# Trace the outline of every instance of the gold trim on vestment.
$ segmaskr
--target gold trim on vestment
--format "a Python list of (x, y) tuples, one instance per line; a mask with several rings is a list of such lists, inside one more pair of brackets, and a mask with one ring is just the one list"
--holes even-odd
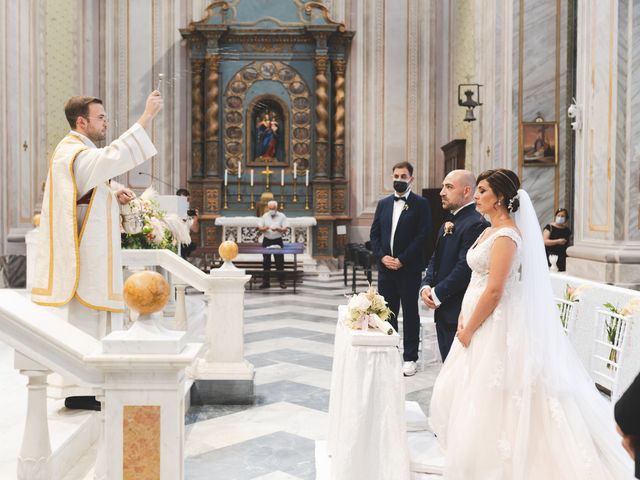
[(113, 288), (113, 266), (112, 233), (112, 211), (111, 207), (113, 200), (113, 193), (110, 192), (107, 202), (107, 230), (108, 252), (108, 267), (107, 265), (108, 273), (108, 299), (116, 301), (122, 301), (123, 297), (121, 293), (114, 293)]
[(34, 303), (44, 306), (62, 306), (66, 304), (73, 298), (78, 285), (79, 275), (79, 244), (77, 230), (77, 215), (76, 211), (77, 189), (73, 166), (78, 155), (82, 152), (88, 149), (79, 137), (72, 135), (68, 135), (59, 143), (50, 160), (49, 179), (49, 266), (48, 283), (46, 289), (38, 288), (32, 288), (32, 295), (51, 296), (53, 287), (54, 265), (54, 258), (53, 213), (54, 209), (53, 192), (53, 161), (60, 147), (64, 144), (66, 139), (75, 137), (82, 146), (72, 157), (69, 166), (73, 189), (72, 207), (73, 221), (73, 228), (76, 268), (76, 275), (75, 284), (70, 297), (64, 301), (52, 303), (39, 301), (34, 301)]
[(81, 298), (77, 292), (76, 291), (75, 297), (78, 301), (80, 303), (84, 306), (93, 310), (104, 311), (118, 313), (123, 313), (126, 311), (123, 309), (115, 308), (99, 306), (94, 305)]

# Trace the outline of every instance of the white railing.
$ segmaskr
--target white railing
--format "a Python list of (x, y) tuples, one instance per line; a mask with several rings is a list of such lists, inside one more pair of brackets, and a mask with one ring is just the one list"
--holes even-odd
[[(96, 465), (96, 478), (122, 478), (123, 462), (123, 406), (137, 406), (137, 398), (144, 398), (148, 405), (160, 405), (160, 421), (163, 427), (163, 442), (156, 453), (160, 456), (163, 473), (168, 472), (168, 478), (183, 479), (184, 411), (184, 369), (193, 363), (201, 348), (201, 344), (185, 344), (185, 333), (175, 333), (172, 337), (148, 338), (136, 332), (152, 330), (131, 329), (127, 332), (115, 332), (99, 341), (59, 318), (44, 308), (34, 304), (22, 294), (11, 290), (0, 290), (0, 339), (16, 351), (15, 367), (28, 377), (28, 395), (26, 421), (21, 450), (18, 456), (17, 475), (18, 480), (48, 480), (53, 478), (46, 401), (46, 376), (52, 372), (60, 373), (82, 386), (90, 386), (99, 390), (106, 428), (101, 438), (105, 439), (98, 447), (98, 457), (105, 461)], [(171, 350), (160, 350), (170, 343)], [(79, 457), (84, 452), (76, 452)]]
[[(618, 331), (618, 338), (614, 340), (615, 346), (603, 334), (606, 330), (605, 317), (611, 315), (617, 316), (612, 312), (603, 309), (605, 304), (610, 304), (617, 308), (621, 309), (635, 299), (640, 299), (640, 292), (632, 290), (599, 283), (560, 273), (550, 273), (554, 292), (558, 303), (563, 299), (568, 286), (575, 288), (580, 287), (579, 299), (573, 304), (570, 319), (573, 323), (569, 331), (569, 338), (585, 368), (590, 371), (594, 381), (611, 391), (611, 398), (615, 401), (628, 387), (640, 371), (640, 312), (631, 312), (626, 318), (624, 328)], [(612, 348), (615, 352), (624, 350), (624, 354), (617, 355), (615, 365), (609, 364)], [(600, 361), (600, 367), (595, 367)]]
[(594, 343), (594, 348), (592, 358), (592, 371), (597, 383), (612, 393), (618, 384), (620, 368), (624, 355), (626, 335), (629, 323), (629, 318), (606, 310), (601, 309), (596, 312), (596, 329)]
[(185, 325), (188, 329), (188, 322), (184, 297), (184, 286), (188, 285), (204, 293), (208, 304), (206, 325), (205, 329), (207, 342), (204, 358), (200, 360), (192, 373), (195, 380), (227, 380), (252, 381), (254, 376), (253, 366), (244, 359), (244, 327), (243, 308), (245, 283), (251, 278), (241, 270), (232, 271), (222, 268), (213, 270), (207, 274), (169, 250), (145, 250), (123, 249), (122, 254), (123, 266), (130, 268), (151, 267), (160, 267), (170, 273), (177, 289), (176, 308), (176, 325)]
[(567, 335), (571, 336), (574, 327), (575, 319), (577, 311), (576, 306), (577, 302), (571, 301), (564, 299), (560, 298), (556, 298), (556, 302), (560, 313), (560, 319), (562, 327)]

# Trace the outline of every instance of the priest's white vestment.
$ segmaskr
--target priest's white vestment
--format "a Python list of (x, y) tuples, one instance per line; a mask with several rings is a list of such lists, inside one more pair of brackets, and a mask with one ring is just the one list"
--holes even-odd
[[(120, 238), (119, 206), (115, 192), (109, 186), (109, 180), (132, 169), (157, 153), (146, 131), (137, 123), (106, 147), (98, 148), (85, 136), (73, 130), (63, 138), (52, 155), (44, 193), (32, 294), (33, 301), (41, 305), (55, 307), (68, 307), (60, 311), (70, 322), (97, 337), (105, 334), (92, 325), (85, 325), (98, 312), (124, 312), (122, 292), (123, 283)], [(88, 200), (87, 204), (76, 204), (83, 197)]]

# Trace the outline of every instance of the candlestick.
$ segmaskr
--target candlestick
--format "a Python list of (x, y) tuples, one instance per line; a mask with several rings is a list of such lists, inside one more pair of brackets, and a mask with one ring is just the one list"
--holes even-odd
[(241, 202), (241, 179), (240, 175), (238, 175), (237, 180), (237, 202)]
[(254, 185), (254, 169), (251, 169), (250, 172), (250, 186), (253, 187)]
[[(252, 210), (254, 210), (255, 209), (254, 196), (253, 177), (252, 180), (250, 191), (250, 205), (249, 209)], [(252, 173), (253, 175), (253, 170)]]
[[(305, 187), (305, 205), (304, 209), (307, 210), (309, 210), (310, 209), (309, 204), (309, 191), (308, 182), (307, 185)], [(307, 172), (308, 174), (308, 171)]]
[(224, 186), (226, 187), (228, 184), (228, 169), (225, 168), (224, 173)]
[(285, 209), (284, 192), (284, 184), (281, 184), (280, 197), (279, 208), (280, 210), (284, 210)]
[(297, 203), (298, 199), (297, 198), (297, 179), (295, 175), (294, 174), (293, 181), (293, 192), (292, 201), (293, 203)]
[[(223, 188), (224, 198), (223, 205), (223, 209), (228, 209), (228, 187), (226, 184), (226, 175), (225, 177), (225, 185)], [(225, 172), (226, 174), (226, 169)]]

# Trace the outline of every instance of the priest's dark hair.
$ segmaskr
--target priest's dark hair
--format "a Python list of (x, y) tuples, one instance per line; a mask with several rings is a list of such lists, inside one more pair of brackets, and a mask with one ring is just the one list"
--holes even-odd
[(67, 100), (64, 109), (67, 120), (72, 129), (76, 129), (76, 124), (78, 116), (87, 117), (89, 113), (89, 105), (93, 103), (99, 104), (103, 104), (102, 100), (96, 97), (86, 96), (73, 96)]

